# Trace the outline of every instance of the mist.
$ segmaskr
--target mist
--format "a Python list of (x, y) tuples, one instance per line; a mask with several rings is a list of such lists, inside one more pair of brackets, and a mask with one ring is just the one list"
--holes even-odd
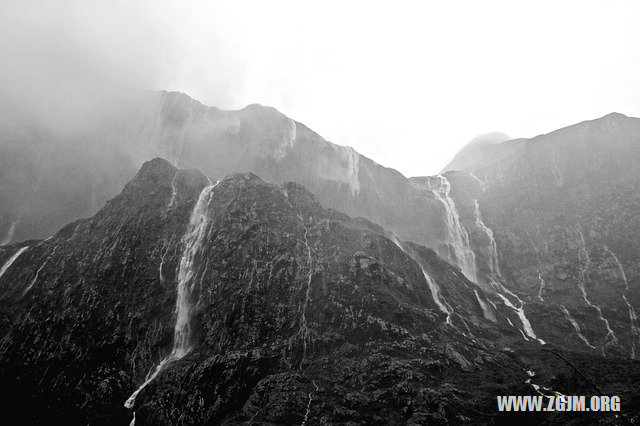
[(320, 5), (301, 5), (295, 2), (170, 2), (60, 2), (47, 4), (32, 2), (3, 2), (0, 20), (2, 35), (0, 58), (5, 65), (0, 72), (0, 87), (3, 111), (36, 117), (40, 123), (63, 132), (82, 130), (85, 123), (123, 109), (122, 98), (136, 98), (141, 91), (174, 90), (183, 92), (208, 105), (235, 110), (254, 103), (273, 106), (290, 117), (304, 123), (329, 140), (352, 147), (371, 158), (402, 171), (406, 176), (433, 174), (440, 170), (466, 142), (485, 132), (503, 132), (513, 137), (528, 137), (613, 111), (639, 116), (636, 76), (640, 70), (640, 38), (634, 29), (639, 6), (634, 2), (549, 2), (513, 3), (500, 1), (477, 2), (457, 1), (444, 5), (411, 3), (395, 8), (376, 2), (324, 3)]

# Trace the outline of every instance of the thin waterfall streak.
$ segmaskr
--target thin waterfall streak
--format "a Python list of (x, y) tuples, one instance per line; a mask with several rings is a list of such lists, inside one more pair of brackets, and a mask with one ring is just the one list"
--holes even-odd
[(438, 285), (431, 277), (428, 273), (420, 260), (415, 255), (412, 250), (406, 250), (394, 234), (391, 239), (397, 247), (418, 264), (429, 287), (434, 301), (438, 307), (446, 316), (446, 323), (452, 325), (451, 316), (453, 310), (440, 295), (440, 289)]
[[(308, 421), (312, 403), (313, 399), (313, 392), (309, 392), (308, 395), (308, 401), (305, 414), (301, 426), (305, 426), (306, 425)], [(315, 392), (317, 392), (319, 388), (319, 387), (314, 380), (312, 380), (312, 384), (313, 384), (315, 388)]]
[(625, 285), (625, 291), (622, 295), (622, 298), (627, 306), (629, 314), (630, 327), (632, 334), (636, 336), (640, 335), (640, 330), (638, 326), (637, 316), (634, 308), (629, 301), (626, 294), (628, 292), (629, 288), (628, 280), (624, 269), (621, 263), (617, 257), (612, 251), (605, 247), (605, 252), (609, 254), (614, 260), (617, 266), (621, 276)]
[(474, 290), (475, 295), (478, 302), (483, 312), (484, 317), (489, 320), (493, 322), (496, 322), (496, 317), (495, 315), (488, 306), (480, 297), (477, 291), (478, 290)]
[[(307, 354), (307, 338), (309, 333), (306, 313), (311, 291), (311, 283), (313, 275), (313, 262), (311, 249), (308, 243), (308, 229), (304, 219), (300, 214), (296, 214), (297, 217), (301, 222), (304, 229), (303, 242), (307, 251), (307, 267), (308, 271), (307, 284), (305, 291), (305, 297), (301, 309), (300, 327), (297, 334), (302, 335), (303, 349), (302, 357), (301, 359), (299, 368), (301, 369)], [(283, 193), (285, 197), (285, 201), (292, 210), (295, 210), (289, 200), (289, 196), (287, 191), (283, 188)]]
[(468, 172), (469, 176), (470, 176), (475, 180), (480, 183), (482, 191), (486, 191), (486, 187), (485, 182), (478, 178), (474, 171), (472, 170)]
[(161, 282), (164, 282), (165, 280), (163, 273), (163, 266), (165, 258), (169, 251), (172, 243), (175, 238), (175, 234), (174, 234), (169, 241), (166, 247), (161, 252), (161, 259), (158, 270), (159, 274), (159, 278)]
[(587, 339), (582, 333), (580, 328), (578, 324), (564, 305), (560, 305), (565, 317), (570, 323), (574, 329), (574, 330), (580, 339), (588, 346), (594, 349), (597, 349), (592, 345), (591, 345)]
[(22, 297), (24, 297), (29, 290), (34, 286), (37, 281), (39, 275), (43, 268), (47, 265), (48, 261), (48, 258), (40, 267), (36, 272), (36, 273), (32, 281), (23, 292), (21, 296)]
[[(581, 246), (578, 253), (578, 257), (581, 262), (584, 261), (584, 265), (581, 270), (581, 278), (578, 282), (578, 286), (581, 292), (583, 299), (588, 306), (594, 308), (598, 315), (598, 319), (603, 322), (606, 328), (607, 332), (605, 339), (610, 339), (614, 344), (617, 343), (618, 339), (613, 330), (611, 329), (609, 321), (603, 316), (600, 306), (593, 304), (588, 298), (586, 290), (586, 286), (587, 272), (591, 262), (590, 255), (585, 242), (584, 235), (579, 229), (578, 232), (580, 236)], [(604, 344), (602, 350), (604, 354)]]
[(169, 203), (167, 207), (167, 209), (171, 209), (173, 207), (177, 194), (177, 190), (175, 186), (175, 182), (177, 177), (180, 172), (180, 170), (178, 170), (174, 175), (174, 176), (171, 183), (172, 191), (172, 195)]
[(532, 328), (531, 324), (526, 316), (524, 312), (524, 303), (519, 299), (520, 303), (520, 307), (517, 307), (511, 303), (508, 298), (501, 294), (497, 293), (498, 296), (503, 300), (504, 304), (510, 308), (516, 313), (520, 320), (522, 324), (524, 329), (524, 333), (529, 337), (537, 341), (541, 344), (547, 344), (543, 339), (538, 338)]
[(497, 279), (502, 278), (502, 276), (499, 264), (497, 248), (493, 232), (489, 227), (487, 227), (482, 218), (479, 204), (477, 198), (474, 201), (474, 213), (476, 226), (488, 237), (490, 244), (489, 249), (490, 259), (489, 268), (491, 275), (493, 279)]
[(544, 297), (543, 299), (542, 293), (545, 287), (545, 282), (541, 275), (539, 268), (537, 271), (538, 273), (538, 277), (540, 285), (539, 288), (537, 298), (542, 302), (544, 302)]

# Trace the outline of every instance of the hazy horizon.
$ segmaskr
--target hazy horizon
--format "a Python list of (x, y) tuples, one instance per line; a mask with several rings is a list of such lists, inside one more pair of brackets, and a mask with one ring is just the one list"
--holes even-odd
[(640, 73), (640, 32), (636, 30), (635, 18), (640, 15), (640, 4), (628, 1), (598, 2), (486, 2), (456, 1), (443, 4), (406, 3), (396, 8), (375, 2), (300, 4), (296, 2), (180, 2), (63, 2), (44, 4), (26, 1), (0, 4), (0, 59), (11, 66), (0, 70), (0, 91), (3, 114), (29, 113), (43, 124), (74, 129), (104, 110), (119, 108), (111, 102), (138, 88), (183, 92), (206, 105), (235, 110), (254, 103), (270, 106), (313, 129), (329, 141), (351, 147), (384, 166), (395, 168), (407, 176), (430, 175), (439, 172), (468, 141), (487, 132), (504, 132), (512, 138), (530, 137), (613, 112), (640, 117), (640, 84), (635, 77)]

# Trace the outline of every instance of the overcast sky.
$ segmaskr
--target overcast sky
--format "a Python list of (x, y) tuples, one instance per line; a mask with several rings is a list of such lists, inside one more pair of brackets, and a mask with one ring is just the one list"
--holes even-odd
[(226, 109), (239, 109), (252, 102), (273, 106), (334, 142), (349, 145), (383, 165), (396, 168), (408, 176), (437, 173), (467, 141), (484, 132), (499, 131), (514, 137), (529, 137), (614, 111), (640, 117), (640, 1), (625, 1), (419, 1), (413, 2), (331, 1), (311, 2), (299, 1), (108, 1), (48, 2), (2, 1), (0, 5), (0, 86), (3, 95), (48, 98), (44, 114), (61, 100), (60, 93), (92, 93), (91, 81), (101, 80), (184, 92), (206, 104)]

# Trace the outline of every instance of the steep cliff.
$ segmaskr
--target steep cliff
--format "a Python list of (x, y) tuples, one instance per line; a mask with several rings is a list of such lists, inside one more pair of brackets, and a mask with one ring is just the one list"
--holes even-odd
[[(599, 119), (585, 122), (525, 141), (510, 141), (500, 144), (502, 152), (490, 159), (485, 158), (462, 171), (446, 173), (452, 185), (451, 193), (460, 213), (462, 225), (469, 230), (470, 246), (479, 259), (478, 266), (496, 264), (504, 283), (523, 298), (533, 326), (542, 330), (543, 339), (587, 351), (597, 351), (604, 355), (635, 358), (640, 344), (640, 330), (637, 323), (636, 307), (640, 306), (640, 295), (638, 213), (640, 180), (640, 120), (617, 114), (611, 114)], [(488, 250), (485, 227), (491, 230), (496, 249)], [(479, 281), (490, 282), (496, 276), (486, 269)], [(497, 254), (498, 262), (489, 262), (487, 254), (493, 251)], [(479, 226), (479, 216), (484, 224)]]

